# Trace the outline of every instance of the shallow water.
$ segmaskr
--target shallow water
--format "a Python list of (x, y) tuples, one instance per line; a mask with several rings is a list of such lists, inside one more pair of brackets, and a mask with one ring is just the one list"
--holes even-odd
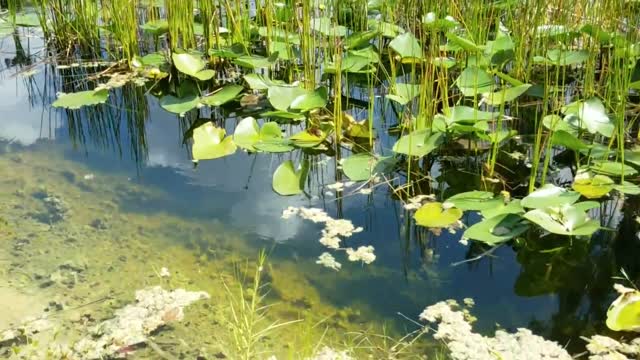
[[(0, 218), (5, 225), (0, 224), (0, 255), (1, 296), (0, 330), (26, 317), (48, 312), (69, 340), (132, 300), (134, 290), (153, 285), (209, 291), (213, 299), (188, 308), (185, 321), (159, 334), (157, 340), (166, 350), (192, 358), (198, 354), (231, 356), (229, 329), (225, 322), (228, 301), (223, 283), (235, 285), (234, 263), (252, 264), (261, 249), (267, 249), (270, 318), (286, 321), (301, 318), (316, 326), (290, 325), (300, 330), (281, 332), (265, 341), (268, 353), (297, 359), (304, 336), (333, 345), (344, 343), (346, 332), (369, 328), (380, 334), (385, 324), (392, 335), (399, 336), (417, 328), (412, 322), (426, 305), (447, 299), (474, 298), (478, 329), (529, 327), (555, 340), (580, 348), (579, 335), (601, 328), (605, 310), (612, 297), (611, 278), (621, 266), (636, 275), (637, 262), (623, 257), (629, 247), (637, 247), (636, 226), (623, 220), (617, 247), (607, 252), (607, 234), (598, 233), (590, 245), (578, 244), (553, 254), (521, 250), (519, 255), (507, 245), (478, 261), (454, 265), (478, 254), (475, 248), (459, 243), (460, 233), (436, 236), (414, 229), (401, 205), (384, 186), (377, 187), (371, 195), (354, 194), (339, 201), (322, 186), (336, 182), (334, 160), (321, 156), (316, 159), (310, 196), (280, 197), (271, 190), (271, 176), (276, 166), (288, 157), (297, 160), (300, 155), (250, 155), (242, 153), (194, 166), (181, 136), (189, 123), (163, 111), (152, 96), (143, 97), (149, 106), (143, 117), (134, 117), (131, 112), (110, 109), (112, 117), (98, 118), (86, 111), (56, 112), (50, 106), (59, 78), (52, 75), (52, 67), (38, 66), (34, 75), (15, 75), (18, 69), (6, 61), (0, 86)], [(370, 266), (351, 263), (341, 254), (335, 256), (344, 266), (339, 273), (314, 263), (324, 249), (318, 242), (321, 226), (299, 219), (281, 219), (282, 211), (290, 205), (322, 208), (332, 216), (348, 219), (365, 229), (348, 240), (348, 246), (373, 245), (378, 259)], [(4, 56), (11, 58), (12, 44), (3, 43)], [(228, 127), (235, 127), (235, 115), (226, 113)], [(59, 199), (61, 208), (52, 208), (46, 198)], [(152, 356), (151, 349), (142, 349), (132, 356)], [(172, 273), (167, 279), (158, 275), (163, 266)], [(389, 136), (383, 136), (379, 145), (388, 148)], [(552, 243), (558, 239), (548, 237), (539, 241)], [(50, 333), (44, 334), (43, 341), (53, 341)], [(474, 222), (473, 214), (465, 222)]]

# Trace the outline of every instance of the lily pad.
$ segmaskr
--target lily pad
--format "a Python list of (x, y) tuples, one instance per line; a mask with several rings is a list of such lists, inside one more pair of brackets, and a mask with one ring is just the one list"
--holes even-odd
[(268, 99), (272, 106), (277, 110), (283, 111), (287, 111), (294, 101), (300, 96), (306, 95), (308, 91), (298, 86), (284, 85), (273, 85), (268, 88)]
[(249, 151), (260, 151), (273, 153), (286, 152), (293, 150), (289, 140), (283, 139), (282, 132), (279, 125), (274, 122), (267, 122), (260, 128), (256, 120), (252, 117), (247, 117), (240, 121), (236, 127), (233, 137), (236, 144), (240, 147)]
[(380, 174), (389, 172), (392, 169), (396, 162), (394, 158), (390, 157), (376, 157), (369, 154), (363, 153), (361, 154), (355, 154), (344, 159), (343, 159), (341, 163), (343, 171), (348, 178), (353, 181), (365, 181), (371, 178), (375, 174)]
[(601, 198), (610, 192), (614, 187), (614, 181), (606, 175), (597, 175), (593, 176), (587, 172), (581, 172), (576, 175), (572, 188), (587, 198), (592, 199)]
[(304, 161), (301, 170), (295, 171), (294, 164), (291, 160), (288, 160), (279, 165), (273, 175), (272, 186), (276, 193), (286, 196), (299, 194), (303, 192), (304, 186), (308, 170), (308, 162)]
[(319, 108), (323, 108), (327, 103), (328, 95), (328, 91), (326, 87), (322, 86), (311, 92), (307, 92), (303, 94), (296, 97), (291, 103), (289, 107), (304, 112)]
[(408, 58), (423, 59), (423, 55), (422, 48), (419, 43), (416, 37), (410, 32), (406, 32), (397, 36), (389, 43), (389, 47), (395, 51), (402, 58)]
[(593, 172), (606, 175), (619, 177), (624, 175), (625, 176), (631, 176), (637, 174), (637, 172), (635, 169), (628, 165), (618, 162), (603, 160), (593, 160), (591, 165), (589, 166), (589, 170), (593, 171)]
[(431, 228), (445, 228), (457, 222), (462, 217), (463, 211), (460, 209), (454, 207), (444, 208), (442, 203), (436, 202), (431, 202), (424, 205), (419, 209), (418, 209), (414, 215), (415, 220), (418, 225)]
[(576, 236), (590, 236), (600, 228), (599, 222), (589, 218), (584, 210), (578, 208), (571, 205), (563, 205), (559, 207), (549, 207), (542, 209), (534, 209), (524, 214), (525, 218), (541, 227), (545, 230), (549, 232), (561, 235)]
[(167, 111), (177, 114), (184, 114), (189, 111), (195, 109), (199, 104), (199, 97), (195, 95), (188, 95), (184, 97), (180, 98), (176, 97), (172, 95), (166, 95), (161, 98), (159, 102), (161, 107)]
[(618, 331), (631, 331), (640, 332), (640, 292), (629, 288), (629, 291), (623, 293), (612, 303), (607, 312), (606, 324), (611, 330)]
[(234, 154), (237, 148), (230, 136), (225, 137), (225, 129), (214, 126), (210, 121), (193, 130), (193, 139), (194, 143), (192, 149), (192, 156), (194, 160), (214, 159)]
[(515, 237), (520, 235), (529, 229), (529, 225), (521, 216), (513, 214), (502, 214), (489, 218), (485, 219), (471, 226), (464, 232), (463, 237), (483, 242), (490, 245), (497, 245), (508, 241)]
[(242, 92), (244, 88), (239, 85), (227, 85), (217, 90), (214, 94), (201, 98), (200, 101), (201, 103), (212, 106), (220, 106), (234, 99)]
[(498, 106), (503, 104), (514, 100), (526, 92), (532, 85), (530, 84), (524, 84), (515, 86), (504, 89), (499, 90), (495, 92), (491, 92), (483, 93), (483, 99), (486, 104), (493, 106)]
[(435, 149), (437, 149), (444, 140), (444, 136), (441, 132), (433, 133), (428, 129), (423, 130), (417, 130), (407, 135), (403, 136), (394, 144), (393, 149), (394, 152), (407, 155), (421, 157), (425, 156)]
[(396, 83), (394, 87), (394, 92), (386, 96), (386, 98), (397, 102), (401, 105), (405, 105), (416, 97), (420, 94), (420, 85), (418, 84)]
[(576, 101), (562, 108), (562, 112), (566, 115), (564, 120), (575, 127), (586, 129), (593, 134), (597, 133), (607, 137), (611, 137), (615, 127), (612, 121), (607, 114), (604, 105), (600, 99), (593, 97), (586, 100)]
[(454, 195), (446, 199), (445, 203), (450, 203), (463, 210), (477, 210), (475, 211), (490, 209), (499, 206), (504, 202), (502, 198), (496, 198), (493, 193), (484, 191), (468, 191), (470, 192), (465, 192)]
[(521, 200), (521, 205), (527, 208), (531, 208), (538, 209), (548, 207), (554, 207), (573, 204), (580, 198), (580, 193), (572, 191), (551, 184), (547, 184), (533, 192)]
[(311, 20), (311, 28), (315, 31), (327, 36), (341, 37), (346, 36), (347, 32), (347, 28), (343, 26), (335, 24), (336, 25), (332, 24), (331, 20), (327, 17), (318, 17), (320, 18), (315, 18)]
[(72, 93), (60, 93), (57, 99), (52, 103), (52, 107), (56, 107), (70, 109), (78, 109), (84, 106), (88, 106), (106, 103), (110, 92), (106, 89), (97, 90), (83, 91)]
[(460, 89), (464, 96), (475, 96), (482, 93), (486, 93), (491, 91), (494, 85), (494, 79), (484, 70), (474, 66), (469, 66), (464, 69), (455, 82), (456, 86)]

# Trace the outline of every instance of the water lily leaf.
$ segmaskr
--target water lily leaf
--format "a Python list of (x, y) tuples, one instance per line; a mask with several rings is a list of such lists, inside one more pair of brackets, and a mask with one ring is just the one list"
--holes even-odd
[(631, 183), (626, 181), (624, 181), (620, 184), (616, 184), (613, 186), (615, 190), (623, 194), (634, 195), (639, 195), (640, 193), (640, 186)]
[(630, 289), (630, 290), (621, 294), (610, 306), (607, 312), (606, 324), (611, 330), (618, 331), (631, 331), (640, 332), (640, 292), (636, 290)]
[(551, 139), (553, 145), (562, 146), (566, 148), (571, 150), (578, 151), (589, 148), (589, 146), (572, 134), (563, 130), (559, 130), (554, 132), (552, 136), (552, 141)]
[(167, 20), (151, 20), (141, 26), (141, 28), (144, 32), (155, 36), (159, 36), (169, 32), (169, 26)]
[(322, 17), (318, 18), (311, 19), (311, 28), (315, 31), (320, 33), (326, 36), (330, 36), (341, 37), (346, 36), (347, 32), (347, 28), (343, 26), (339, 25), (334, 25), (328, 17)]
[(289, 107), (304, 112), (319, 108), (323, 108), (327, 103), (328, 95), (328, 91), (326, 87), (322, 86), (311, 92), (307, 92), (303, 94), (296, 97), (291, 103)]
[(190, 76), (194, 76), (205, 68), (206, 64), (201, 58), (191, 54), (187, 53), (172, 53), (172, 60), (174, 65), (180, 72)]
[(142, 64), (148, 66), (160, 66), (167, 63), (167, 59), (163, 53), (159, 52), (154, 52), (156, 53), (151, 53), (146, 55), (141, 58)]
[(317, 146), (323, 142), (327, 137), (333, 129), (332, 125), (326, 124), (328, 125), (322, 125), (318, 128), (308, 128), (293, 135), (288, 138), (294, 146), (302, 148), (312, 148)]
[(296, 171), (294, 167), (294, 163), (289, 159), (278, 166), (273, 175), (272, 186), (275, 192), (281, 195), (287, 196), (290, 195), (302, 194), (308, 170), (308, 161), (303, 162), (302, 168), (300, 170)]
[(448, 44), (452, 44), (464, 50), (471, 52), (479, 52), (483, 50), (480, 46), (476, 45), (471, 39), (461, 37), (452, 32), (446, 32), (446, 36), (448, 40)]
[(418, 84), (396, 83), (394, 87), (394, 93), (386, 96), (389, 99), (397, 102), (401, 105), (405, 105), (416, 97), (420, 94), (420, 85)]
[(106, 103), (110, 92), (106, 89), (97, 90), (83, 91), (72, 93), (60, 93), (57, 99), (52, 103), (52, 107), (56, 107), (70, 109), (78, 109), (84, 106), (88, 106)]
[(529, 225), (521, 216), (508, 213), (485, 219), (471, 226), (464, 232), (463, 237), (483, 242), (492, 246), (509, 241), (513, 238), (522, 234), (529, 228)]
[(507, 102), (511, 102), (526, 92), (532, 85), (530, 84), (525, 84), (502, 89), (495, 92), (491, 92), (483, 93), (483, 99), (486, 104), (493, 106), (498, 106), (503, 104)]
[(260, 128), (256, 120), (252, 117), (248, 117), (241, 120), (236, 127), (233, 137), (234, 142), (240, 147), (249, 151), (259, 151), (272, 153), (287, 152), (293, 149), (289, 140), (283, 139), (282, 132), (279, 125), (274, 122), (267, 122)]
[(590, 55), (588, 51), (584, 50), (566, 50), (555, 49), (547, 51), (546, 57), (534, 57), (534, 61), (540, 63), (559, 66), (567, 66), (579, 64), (584, 62), (588, 60)]
[(243, 91), (244, 87), (239, 85), (226, 85), (215, 92), (214, 94), (201, 98), (200, 102), (207, 105), (214, 106), (220, 106), (234, 99)]
[(496, 112), (490, 112), (478, 110), (478, 109), (466, 106), (455, 106), (450, 109), (450, 113), (445, 115), (445, 119), (448, 125), (459, 122), (470, 123), (475, 123), (479, 121), (489, 121), (494, 119), (500, 114)]
[(225, 137), (225, 129), (214, 126), (210, 121), (193, 130), (193, 139), (194, 143), (192, 149), (192, 156), (194, 160), (214, 159), (234, 154), (237, 148), (230, 136)]
[(494, 85), (494, 80), (486, 71), (474, 66), (469, 66), (464, 69), (455, 82), (456, 86), (460, 89), (464, 96), (475, 96), (479, 94), (491, 91)]
[(366, 181), (376, 174), (381, 174), (390, 172), (397, 162), (393, 157), (378, 157), (364, 153), (360, 154), (355, 154), (343, 159), (341, 163), (343, 172), (352, 181)]
[(376, 30), (369, 30), (367, 31), (362, 31), (353, 33), (345, 39), (344, 44), (345, 49), (355, 49), (363, 47), (369, 45), (370, 41), (378, 36), (380, 32)]
[(407, 32), (397, 36), (389, 43), (389, 47), (395, 51), (402, 58), (410, 58), (423, 59), (423, 55), (422, 48), (419, 43), (415, 36), (411, 32)]
[(270, 54), (277, 53), (277, 58), (283, 60), (290, 60), (294, 57), (289, 54), (293, 52), (293, 50), (290, 43), (286, 43), (281, 41), (270, 41), (269, 44), (269, 50)]
[(298, 86), (273, 85), (268, 88), (268, 99), (271, 104), (276, 110), (287, 111), (296, 98), (297, 98), (308, 93), (306, 90)]
[(193, 74), (193, 76), (200, 80), (204, 81), (209, 80), (215, 76), (215, 71), (210, 69), (206, 69)]
[(552, 115), (546, 115), (543, 119), (543, 125), (548, 129), (554, 131), (564, 131), (569, 133), (575, 136), (578, 132), (576, 127), (571, 126), (568, 122), (563, 121), (562, 117), (553, 113)]
[(368, 19), (368, 25), (369, 29), (379, 31), (382, 35), (384, 37), (392, 39), (400, 34), (405, 33), (405, 30), (401, 27), (395, 24), (377, 20), (375, 19)]
[[(341, 59), (340, 67), (339, 71), (346, 73), (371, 73), (375, 71), (375, 68), (371, 66), (372, 62), (370, 57), (356, 54), (353, 52), (348, 52), (345, 57)], [(338, 71), (336, 63), (328, 63), (325, 69), (325, 73), (334, 74)]]
[(446, 208), (448, 209), (443, 208), (442, 203), (436, 202), (431, 202), (424, 205), (419, 209), (418, 209), (414, 215), (415, 220), (418, 225), (431, 228), (445, 228), (457, 222), (462, 217), (463, 211), (454, 207)]
[(606, 195), (613, 189), (614, 181), (606, 175), (598, 175), (592, 176), (587, 172), (580, 172), (575, 176), (572, 188), (587, 198), (592, 199), (596, 199)]
[(588, 218), (587, 214), (582, 210), (570, 205), (564, 205), (559, 208), (534, 209), (524, 214), (525, 218), (541, 227), (545, 230), (549, 232), (561, 235), (576, 236), (590, 236), (600, 228), (599, 222)]
[(603, 160), (592, 160), (589, 170), (600, 174), (619, 177), (623, 176), (631, 176), (637, 174), (637, 172), (635, 169), (628, 165), (618, 162)]
[(440, 144), (444, 141), (444, 136), (441, 132), (433, 133), (428, 129), (423, 130), (417, 130), (407, 135), (402, 136), (393, 146), (393, 151), (397, 153), (413, 156), (421, 157), (425, 156), (434, 150), (438, 148)]
[(459, 193), (448, 198), (444, 203), (450, 203), (463, 210), (483, 210), (495, 207), (503, 204), (503, 198), (496, 198), (492, 192), (480, 191), (470, 191), (468, 192)]
[(521, 200), (521, 205), (527, 208), (532, 208), (536, 209), (548, 207), (554, 207), (573, 204), (580, 198), (580, 193), (572, 191), (550, 184), (545, 184), (545, 185), (536, 190)]
[(264, 112), (260, 114), (262, 117), (271, 117), (290, 120), (293, 121), (298, 121), (303, 120), (307, 117), (303, 114), (299, 113), (295, 113), (286, 111), (277, 110), (275, 111), (270, 111)]
[(189, 111), (196, 108), (199, 104), (199, 97), (195, 95), (188, 95), (184, 97), (180, 98), (176, 97), (172, 95), (166, 95), (161, 98), (159, 102), (161, 107), (167, 111), (177, 114), (184, 114)]
[(268, 58), (260, 56), (254, 55), (246, 55), (240, 56), (234, 59), (233, 58), (233, 63), (240, 66), (251, 69), (263, 68), (267, 68), (271, 66), (277, 58), (278, 54), (274, 54), (276, 56)]
[(520, 214), (525, 212), (523, 207), (518, 199), (515, 199), (505, 203), (504, 199), (498, 206), (494, 207), (488, 208), (481, 210), (481, 213), (484, 218), (491, 218), (499, 215), (508, 214)]
[(593, 134), (598, 133), (607, 137), (611, 137), (615, 126), (607, 114), (604, 105), (600, 99), (593, 97), (583, 101), (582, 100), (574, 102), (562, 108), (562, 112), (566, 115), (564, 120), (575, 127), (586, 129)]
[(298, 33), (293, 32), (289, 32), (284, 29), (276, 28), (272, 28), (269, 35), (267, 29), (266, 25), (258, 28), (258, 32), (260, 36), (265, 37), (269, 36), (271, 39), (275, 39), (279, 42), (298, 45), (300, 44), (300, 37)]
[(380, 57), (374, 45), (370, 45), (364, 48), (348, 50), (348, 56), (356, 56), (362, 58), (368, 59), (370, 64), (376, 64), (380, 62)]
[(249, 86), (250, 89), (255, 90), (265, 90), (274, 84), (272, 81), (263, 75), (254, 73), (246, 74), (243, 77)]

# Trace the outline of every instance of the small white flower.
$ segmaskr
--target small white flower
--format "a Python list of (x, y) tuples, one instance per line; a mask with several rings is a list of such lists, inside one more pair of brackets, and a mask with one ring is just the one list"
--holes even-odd
[(459, 241), (459, 243), (465, 246), (468, 246), (469, 243), (469, 239), (467, 238), (462, 237)]

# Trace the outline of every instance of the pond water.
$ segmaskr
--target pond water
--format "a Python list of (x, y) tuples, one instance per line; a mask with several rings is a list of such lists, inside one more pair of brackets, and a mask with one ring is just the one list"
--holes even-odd
[[(272, 354), (293, 358), (302, 353), (298, 344), (327, 343), (336, 346), (353, 346), (354, 332), (365, 331), (401, 336), (416, 329), (416, 319), (424, 307), (440, 300), (474, 298), (477, 329), (489, 333), (498, 326), (509, 329), (525, 327), (575, 349), (583, 348), (579, 336), (602, 330), (606, 308), (614, 296), (611, 286), (621, 267), (636, 275), (639, 263), (628, 255), (638, 250), (636, 221), (625, 212), (611, 212), (613, 232), (599, 231), (590, 242), (547, 236), (517, 247), (503, 246), (476, 261), (464, 262), (488, 250), (477, 245), (460, 243), (460, 233), (435, 235), (415, 228), (403, 206), (385, 185), (375, 187), (370, 196), (356, 192), (337, 200), (335, 192), (325, 186), (337, 182), (334, 159), (321, 155), (314, 157), (309, 194), (283, 198), (271, 190), (272, 171), (285, 159), (299, 160), (299, 152), (285, 155), (237, 153), (223, 159), (192, 164), (189, 147), (181, 139), (195, 118), (179, 118), (160, 109), (156, 98), (126, 88), (117, 96), (122, 108), (103, 106), (98, 114), (83, 110), (62, 112), (49, 107), (63, 81), (54, 68), (41, 64), (24, 74), (29, 65), (7, 37), (2, 45), (3, 66), (0, 84), (0, 229), (0, 331), (25, 318), (48, 313), (55, 321), (59, 335), (53, 340), (54, 329), (42, 336), (47, 341), (66, 341), (133, 300), (134, 291), (151, 285), (207, 291), (212, 298), (187, 309), (185, 321), (158, 335), (157, 341), (165, 350), (194, 359), (198, 353), (206, 358), (231, 357), (229, 327), (224, 320), (229, 300), (224, 284), (234, 287), (236, 263), (251, 268), (263, 248), (267, 252), (268, 318), (284, 321), (306, 319), (267, 339), (264, 359)], [(298, 218), (282, 219), (282, 211), (290, 206), (319, 207), (333, 217), (347, 219), (364, 230), (345, 240), (349, 246), (373, 245), (377, 260), (368, 265), (347, 261), (341, 252), (335, 256), (343, 265), (339, 273), (315, 263), (325, 249), (318, 241), (323, 226)], [(233, 128), (239, 118), (233, 109), (211, 117), (225, 116), (227, 126)], [(386, 152), (394, 140), (379, 130), (381, 154)], [(382, 129), (389, 123), (381, 108), (375, 108), (377, 127)], [(153, 357), (151, 349), (140, 349), (132, 357)], [(416, 352), (423, 352), (431, 343), (425, 335)], [(39, 53), (36, 39), (30, 39), (30, 53)], [(449, 179), (464, 189), (467, 179)], [(477, 215), (465, 215), (465, 223), (476, 221)], [(159, 276), (162, 267), (169, 269), (170, 277)], [(447, 176), (436, 188), (446, 189)], [(636, 207), (631, 200), (624, 209)]]

